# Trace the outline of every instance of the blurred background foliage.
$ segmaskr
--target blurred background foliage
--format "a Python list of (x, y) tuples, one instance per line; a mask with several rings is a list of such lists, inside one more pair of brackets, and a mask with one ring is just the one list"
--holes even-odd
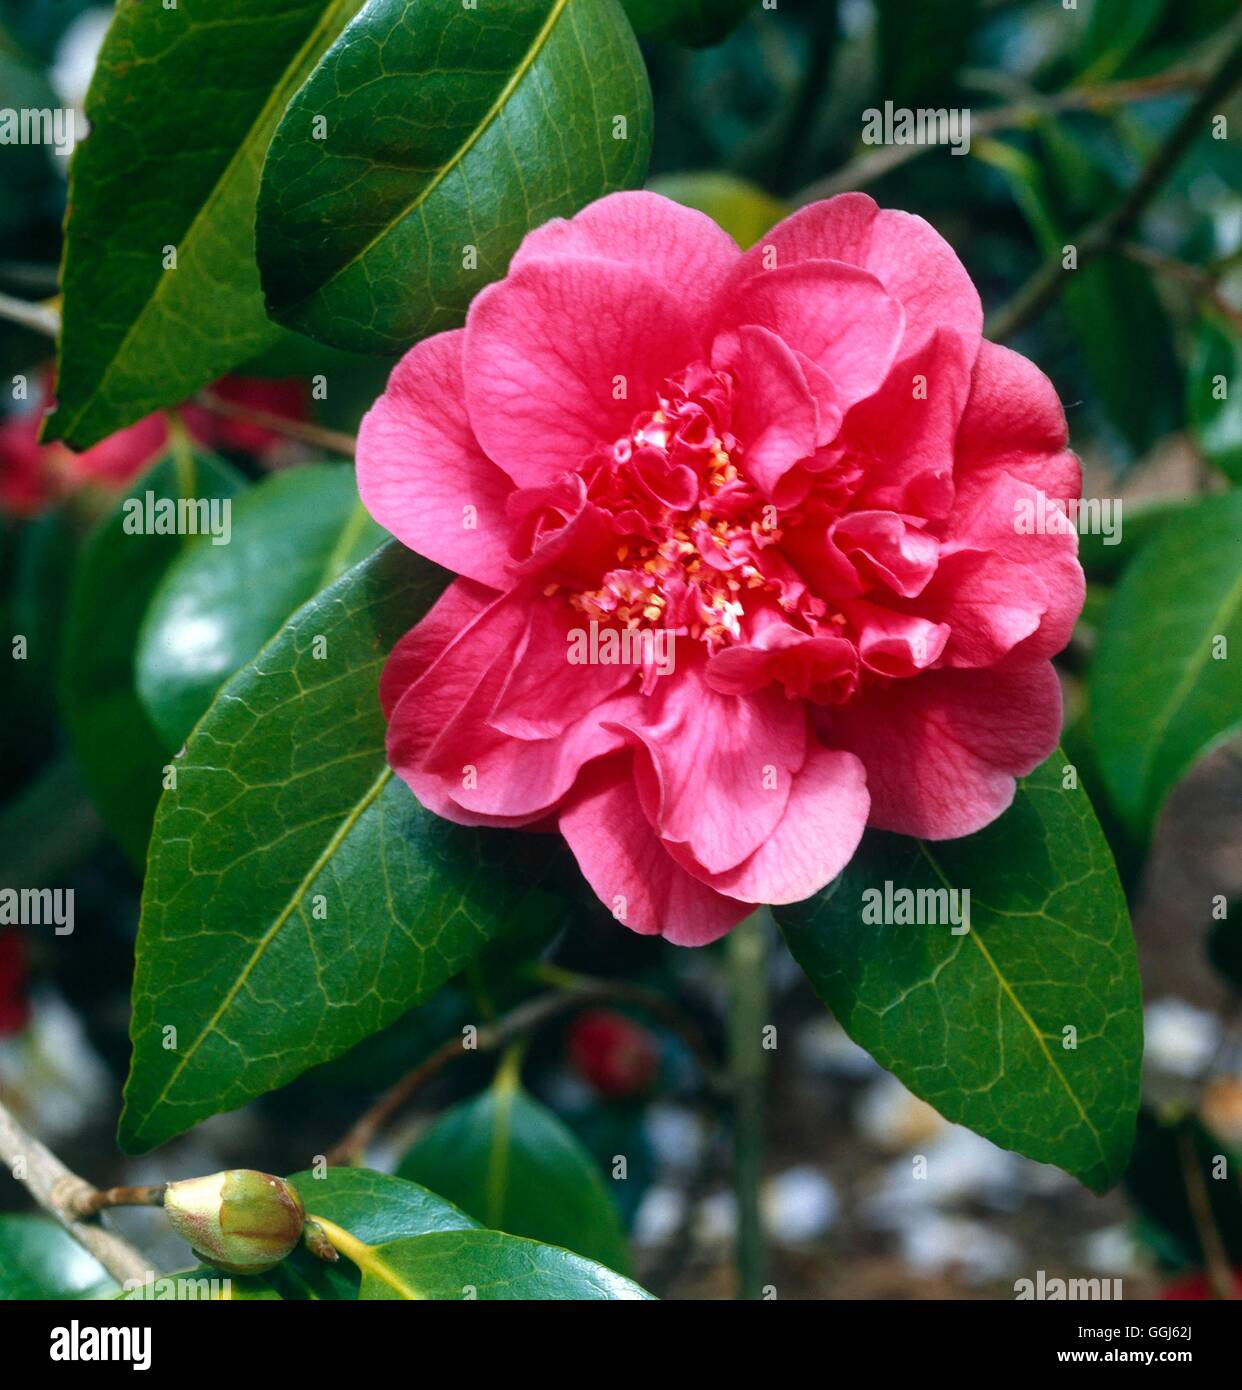
[[(1147, 1107), (1126, 1191), (1103, 1199), (942, 1122), (843, 1038), (793, 969), (774, 980), (774, 1007), (785, 1039), (775, 1063), (765, 1204), (783, 1296), (1010, 1295), (1014, 1278), (1030, 1272), (1124, 1274), (1128, 1294), (1163, 1289), (1198, 1297), (1242, 1262), (1242, 1218), (1237, 1183), (1213, 1178), (1215, 1159), (1242, 1149), (1242, 1056), (1234, 1027), (1242, 978), (1242, 927), (1212, 904), (1242, 898), (1242, 761), (1225, 725), (1204, 731), (1210, 750), (1173, 792), (1150, 839), (1114, 806), (1090, 730), (1089, 679), (1113, 595), (1142, 555), (1191, 507), (1242, 480), (1242, 103), (1235, 88), (1193, 138), (1122, 243), (1095, 257), (1007, 340), (1049, 372), (1065, 403), (1088, 494), (1126, 499), (1122, 545), (1083, 536), (1088, 607), (1061, 664), (1068, 697), (1067, 751), (1087, 784), (1132, 898), (1148, 1002)], [(650, 185), (712, 214), (745, 246), (796, 205), (852, 187), (926, 218), (957, 248), (991, 313), (1002, 312), (1037, 269), (1120, 203), (1239, 32), (1237, 0), (1049, 0), (780, 0), (775, 9), (745, 0), (626, 0), (648, 59), (657, 122)], [(96, 1181), (158, 1177), (151, 1160), (121, 1161), (110, 1130), (127, 1059), (128, 996), (153, 759), (165, 756), (155, 735), (113, 709), (85, 758), (60, 651), (75, 622), (98, 679), (130, 674), (140, 610), (126, 618), (88, 566), (115, 494), (97, 480), (52, 490), (42, 504), (0, 504), (0, 628), (39, 635), (26, 662), (5, 662), (0, 700), (0, 884), (72, 883), (78, 896), (74, 947), (0, 928), (0, 1094)], [(631, 1158), (620, 1211), (636, 1245), (635, 1275), (660, 1293), (727, 1293), (729, 1212), (718, 1115), (704, 1098), (684, 1036), (622, 1009), (585, 1028), (567, 1022), (540, 1032), (522, 1074), (546, 1108), (527, 1123), (562, 1127), (576, 1173), (584, 1151), (606, 1166), (621, 1151)], [(553, 954), (556, 968), (637, 980), (680, 1001), (716, 1047), (723, 976), (719, 952), (675, 953), (616, 930), (585, 901), (496, 965), (494, 954), (391, 1029), (241, 1114), (216, 1117), (161, 1160), (203, 1172), (231, 1160), (287, 1172), (390, 1082), (483, 1008), (488, 1018), (528, 992), (509, 967)], [(0, 108), (80, 104), (109, 11), (87, 0), (0, 0)], [(55, 298), (67, 163), (42, 147), (0, 147), (0, 294), (31, 303)], [(436, 1169), (455, 1133), (486, 1136), (487, 1115), (446, 1110), (487, 1083), (492, 1068), (480, 1058), (436, 1082), (437, 1129), (397, 1133), (390, 1158), (412, 1174)], [(863, 112), (884, 105), (969, 109), (970, 152), (863, 144)], [(210, 440), (221, 490), (326, 457), (314, 443), (277, 432)], [(390, 369), (382, 360), (343, 366), (330, 401), (294, 413), (319, 429), (351, 433)], [(0, 320), (0, 378), (46, 372), (51, 344), (38, 330)], [(80, 1292), (95, 1288), (98, 1274), (24, 1227), (12, 1235)], [(937, 1145), (959, 1180), (909, 1196), (908, 1154)], [(592, 1237), (603, 1251), (620, 1238), (607, 1221)], [(507, 1216), (546, 1231), (538, 1210)]]

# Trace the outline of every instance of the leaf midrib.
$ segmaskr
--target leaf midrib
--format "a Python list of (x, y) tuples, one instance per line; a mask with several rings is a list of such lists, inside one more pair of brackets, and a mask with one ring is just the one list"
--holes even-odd
[(310, 867), (284, 907), (257, 942), (250, 956), (213, 1014), (188, 1049), (182, 1055), (156, 1099), (147, 1107), (134, 1131), (135, 1138), (144, 1132), (151, 1117), (167, 1099), (180, 1076), (205, 1040), (214, 1030), (267, 950), (362, 815), (378, 797), (392, 775), (391, 769), (386, 763), (381, 772), (364, 795), (356, 802)]
[[(300, 72), (309, 55), (325, 33), (330, 32), (342, 12), (358, 7), (361, 0), (331, 0), (320, 20), (273, 86), (268, 98), (205, 199), (177, 241), (178, 250), (183, 249), (194, 237), (200, 223), (214, 210), (241, 163), (257, 130), (261, 129), (276, 105), (283, 105), (291, 75)], [(110, 358), (94, 389), (88, 394), (74, 414), (58, 431), (58, 437), (64, 438), (79, 425), (94, 401), (102, 396), (131, 340), (159, 303), (169, 282), (169, 272), (165, 271), (153, 282), (153, 286)], [(279, 325), (270, 323), (273, 336), (279, 332)]]
[[(966, 937), (973, 942), (992, 971), (1001, 989), (1030, 1031), (1043, 1054), (1052, 1073), (1062, 1085), (1095, 1143), (1103, 1163), (1107, 1168), (1108, 1158), (1101, 1135), (1049, 1049), (1045, 1038), (1024, 1006), (1006, 977), (972, 925)], [(937, 860), (928, 849), (926, 842), (920, 839), (916, 841), (923, 856), (945, 888), (952, 891), (953, 885)]]
[(462, 163), (469, 152), (496, 120), (544, 48), (570, 0), (554, 0), (554, 5), (521, 61), (503, 87), (492, 105), (462, 145), (440, 168), (436, 174), (402, 210), (375, 233), (370, 240), (324, 281), (286, 306), (284, 312), (294, 312), (312, 298), (324, 292), (362, 260), (399, 225), (420, 208), (448, 176)]

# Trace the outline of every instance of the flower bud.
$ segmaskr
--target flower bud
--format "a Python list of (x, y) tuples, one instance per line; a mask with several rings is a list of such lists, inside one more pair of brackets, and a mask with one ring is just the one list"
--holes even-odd
[(305, 1219), (303, 1203), (295, 1189), (282, 1179), (253, 1170), (234, 1170), (168, 1184), (163, 1203), (171, 1225), (192, 1248), (196, 1256), (227, 1273), (241, 1275), (261, 1273), (274, 1267), (295, 1248), (302, 1236)]

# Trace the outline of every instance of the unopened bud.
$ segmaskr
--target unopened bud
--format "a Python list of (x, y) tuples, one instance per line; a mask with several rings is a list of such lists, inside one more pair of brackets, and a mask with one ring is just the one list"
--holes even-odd
[(301, 1241), (306, 1218), (302, 1200), (291, 1185), (279, 1178), (253, 1170), (233, 1170), (169, 1184), (164, 1195), (164, 1206), (174, 1230), (189, 1243), (196, 1256), (227, 1273), (241, 1275), (263, 1273), (281, 1262)]

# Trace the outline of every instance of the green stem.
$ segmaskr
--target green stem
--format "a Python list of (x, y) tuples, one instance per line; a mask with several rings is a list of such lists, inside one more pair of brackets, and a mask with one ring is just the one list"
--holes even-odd
[(727, 941), (730, 982), (729, 1067), (734, 1103), (734, 1186), (737, 1208), (736, 1257), (740, 1298), (754, 1300), (763, 1298), (767, 1263), (760, 1201), (763, 1155), (767, 1062), (762, 1033), (769, 1021), (764, 914), (758, 911), (733, 930)]

